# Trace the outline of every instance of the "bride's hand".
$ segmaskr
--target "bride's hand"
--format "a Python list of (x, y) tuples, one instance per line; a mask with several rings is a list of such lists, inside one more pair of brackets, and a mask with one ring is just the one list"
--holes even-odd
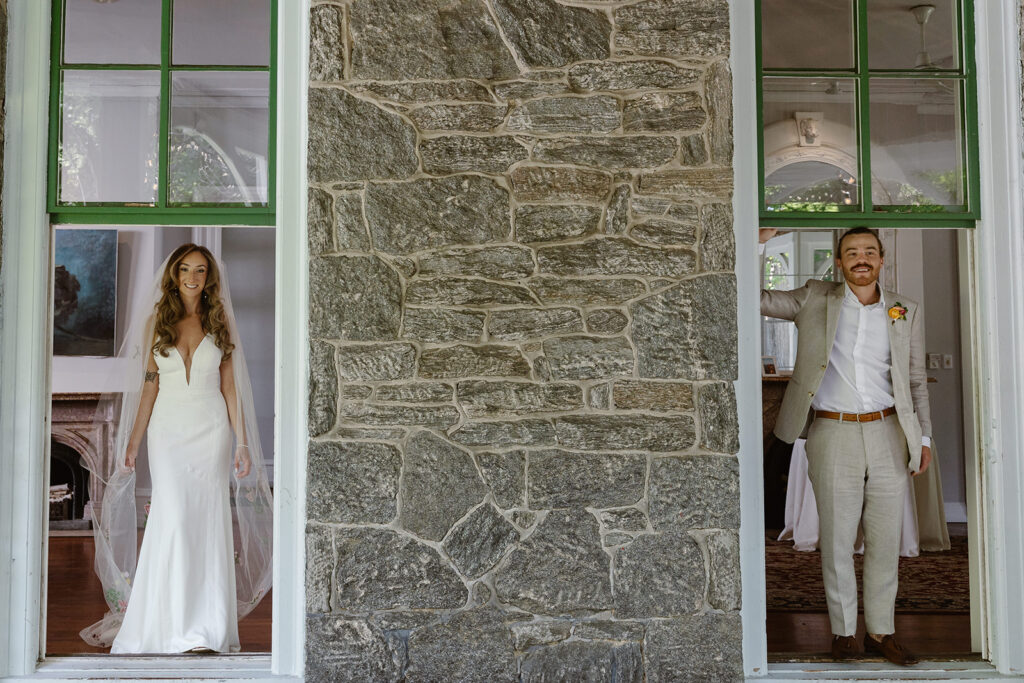
[(239, 479), (245, 478), (250, 473), (251, 465), (251, 459), (248, 447), (243, 445), (237, 445), (235, 451), (234, 464), (236, 475)]
[(134, 471), (137, 457), (137, 448), (129, 447), (126, 452), (125, 465), (128, 470)]

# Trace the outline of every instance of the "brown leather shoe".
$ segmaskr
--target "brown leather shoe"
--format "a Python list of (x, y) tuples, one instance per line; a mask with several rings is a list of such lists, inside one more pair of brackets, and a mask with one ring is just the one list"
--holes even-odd
[(902, 666), (911, 666), (920, 662), (919, 658), (909, 651), (895, 639), (894, 634), (885, 635), (879, 643), (867, 633), (864, 640), (864, 648), (866, 652), (880, 654), (892, 663)]
[(836, 660), (849, 660), (855, 658), (861, 654), (861, 650), (856, 638), (853, 636), (843, 636), (833, 635), (831, 650), (832, 658)]

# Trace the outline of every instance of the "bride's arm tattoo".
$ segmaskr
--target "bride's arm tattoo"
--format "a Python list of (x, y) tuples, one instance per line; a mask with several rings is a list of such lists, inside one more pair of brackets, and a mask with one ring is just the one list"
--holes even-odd
[(145, 374), (145, 382), (155, 382), (158, 376), (158, 372), (152, 371), (147, 371)]

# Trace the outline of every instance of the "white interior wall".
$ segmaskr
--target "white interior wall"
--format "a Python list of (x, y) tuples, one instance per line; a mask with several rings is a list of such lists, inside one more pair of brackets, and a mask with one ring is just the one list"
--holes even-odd
[(889, 259), (897, 269), (897, 290), (922, 304), (925, 317), (925, 338), (926, 352), (952, 356), (953, 368), (927, 368), (928, 376), (938, 381), (928, 384), (935, 451), (940, 464), (943, 493), (948, 522), (967, 522), (960, 330), (960, 303), (956, 232), (951, 230), (931, 230), (907, 229), (896, 231), (896, 254)]

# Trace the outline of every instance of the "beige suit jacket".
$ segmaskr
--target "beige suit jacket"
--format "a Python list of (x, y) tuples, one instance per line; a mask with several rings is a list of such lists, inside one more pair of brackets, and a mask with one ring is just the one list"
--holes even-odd
[[(787, 387), (774, 432), (781, 440), (791, 442), (805, 433), (813, 416), (811, 404), (825, 373), (837, 330), (839, 315), (846, 289), (846, 285), (810, 279), (803, 287), (790, 291), (761, 291), (761, 311), (763, 315), (794, 321), (799, 329), (797, 356), (793, 375)], [(884, 290), (884, 300), (889, 307), (898, 302), (907, 309), (906, 320), (898, 320), (888, 325), (891, 355), (891, 377), (898, 419), (906, 437), (909, 451), (909, 469), (915, 473), (920, 467), (922, 436), (931, 436), (931, 426), (923, 341), (923, 317), (919, 304), (894, 292)]]

